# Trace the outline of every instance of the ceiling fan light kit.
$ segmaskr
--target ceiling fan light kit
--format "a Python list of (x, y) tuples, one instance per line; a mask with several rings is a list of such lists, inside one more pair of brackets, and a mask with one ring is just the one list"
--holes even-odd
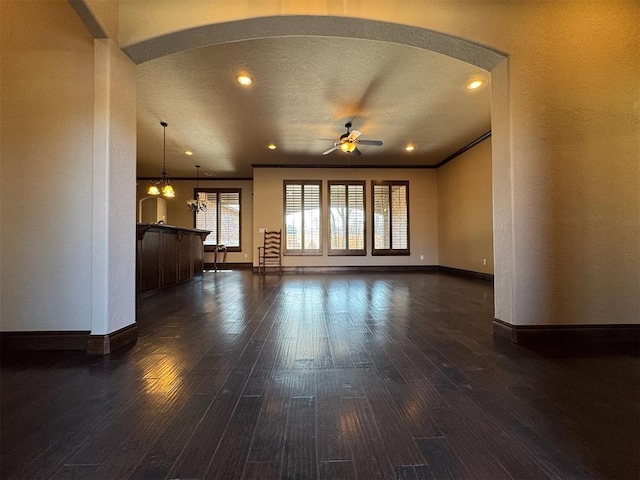
[(346, 153), (352, 153), (356, 148), (356, 147), (355, 143), (348, 141), (341, 144), (340, 147), (341, 150)]
[(324, 156), (338, 149), (347, 154), (362, 155), (361, 151), (357, 147), (359, 145), (382, 146), (383, 142), (379, 140), (360, 140), (359, 137), (363, 134), (356, 130), (351, 131), (352, 123), (348, 121), (345, 125), (347, 132), (341, 135), (338, 141), (334, 143), (333, 147), (322, 153)]

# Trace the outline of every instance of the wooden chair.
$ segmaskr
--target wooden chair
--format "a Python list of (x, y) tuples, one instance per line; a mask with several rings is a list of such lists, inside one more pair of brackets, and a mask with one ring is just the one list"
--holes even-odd
[(268, 269), (273, 271), (277, 270), (280, 276), (282, 274), (281, 255), (281, 231), (272, 231), (264, 230), (263, 245), (264, 246), (258, 247), (258, 254), (259, 260), (258, 271), (259, 275), (265, 275)]

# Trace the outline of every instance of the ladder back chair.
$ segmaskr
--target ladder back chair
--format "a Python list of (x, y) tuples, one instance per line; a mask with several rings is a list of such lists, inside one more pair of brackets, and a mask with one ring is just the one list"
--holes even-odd
[(258, 271), (259, 275), (263, 275), (267, 273), (267, 270), (276, 271), (282, 276), (281, 253), (281, 231), (272, 231), (264, 230), (263, 246), (258, 247), (258, 254), (259, 260)]

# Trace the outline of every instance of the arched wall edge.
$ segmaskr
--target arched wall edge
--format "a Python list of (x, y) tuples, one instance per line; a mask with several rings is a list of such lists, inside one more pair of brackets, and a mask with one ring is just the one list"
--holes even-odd
[(449, 35), (418, 27), (364, 19), (327, 16), (303, 16), (285, 16), (263, 17), (205, 25), (170, 33), (127, 46), (122, 49), (137, 65), (153, 59), (191, 49), (219, 44), (263, 38), (291, 36), (317, 36), (351, 38), (393, 43), (425, 49), (454, 58), (490, 71), (505, 59), (507, 55), (494, 49)]

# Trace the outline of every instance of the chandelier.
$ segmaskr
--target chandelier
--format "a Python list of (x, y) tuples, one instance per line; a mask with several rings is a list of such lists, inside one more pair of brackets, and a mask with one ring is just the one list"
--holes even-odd
[(167, 177), (166, 170), (166, 127), (169, 125), (165, 122), (159, 122), (163, 128), (163, 168), (160, 180), (156, 181), (150, 181), (151, 185), (147, 192), (150, 195), (160, 195), (161, 192), (164, 197), (172, 198), (175, 197), (175, 192), (173, 188), (170, 184), (171, 180)]
[(201, 192), (199, 192), (199, 173), (200, 165), (195, 165), (197, 174), (196, 178), (196, 182), (195, 199), (191, 199), (187, 200), (187, 209), (188, 209), (195, 213), (203, 212), (207, 210), (207, 202), (205, 198), (205, 200), (201, 199)]

